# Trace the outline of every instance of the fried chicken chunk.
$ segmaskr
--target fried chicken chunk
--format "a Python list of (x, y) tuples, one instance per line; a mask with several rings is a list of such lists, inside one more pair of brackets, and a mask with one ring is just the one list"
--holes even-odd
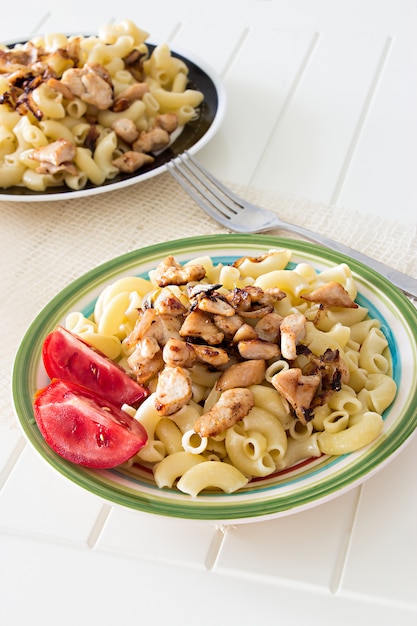
[(205, 276), (206, 272), (205, 268), (201, 265), (193, 265), (183, 266), (175, 260), (173, 256), (169, 254), (158, 266), (154, 274), (154, 278), (160, 287), (164, 287), (170, 285), (186, 285), (188, 282), (201, 280)]
[(202, 437), (214, 437), (235, 424), (246, 416), (253, 407), (255, 403), (253, 394), (251, 390), (244, 388), (233, 388), (223, 392), (219, 399), (208, 412), (201, 415), (194, 423), (194, 430)]
[(114, 98), (113, 86), (110, 75), (104, 67), (95, 63), (90, 64), (86, 64), (81, 68), (72, 68), (65, 71), (62, 76), (61, 82), (76, 96), (85, 102), (94, 105), (100, 110), (104, 110), (108, 109), (112, 106)]
[(302, 294), (301, 297), (307, 301), (319, 303), (326, 307), (355, 308), (359, 306), (354, 302), (353, 302), (345, 288), (340, 283), (333, 281), (319, 287), (308, 294)]
[(188, 403), (192, 396), (192, 387), (190, 374), (185, 368), (179, 367), (171, 367), (167, 366), (159, 373), (156, 391), (155, 407), (161, 415), (170, 415), (176, 412), (183, 406)]
[(271, 380), (272, 384), (277, 390), (289, 403), (293, 408), (298, 419), (304, 424), (311, 420), (312, 416), (310, 408), (313, 398), (321, 382), (321, 377), (319, 374), (307, 375), (303, 375), (301, 368), (292, 368), (283, 370), (273, 376)]

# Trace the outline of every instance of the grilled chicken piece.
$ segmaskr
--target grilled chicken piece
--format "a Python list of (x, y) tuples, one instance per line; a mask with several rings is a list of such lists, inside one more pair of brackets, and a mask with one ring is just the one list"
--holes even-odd
[(357, 308), (358, 306), (350, 297), (348, 293), (340, 283), (336, 282), (329, 282), (309, 293), (301, 295), (301, 298), (308, 301), (319, 303), (326, 307)]
[(278, 288), (263, 289), (254, 285), (250, 285), (243, 288), (236, 288), (226, 295), (226, 299), (235, 309), (236, 313), (245, 318), (252, 318), (254, 319), (261, 318), (270, 313), (274, 312), (274, 303), (284, 298), (287, 295)]
[(213, 292), (209, 294), (204, 294), (200, 295), (197, 299), (197, 307), (201, 310), (209, 313), (223, 316), (230, 317), (235, 315), (235, 311), (233, 307), (228, 303), (223, 295), (217, 292)]
[(131, 333), (126, 337), (125, 342), (127, 349), (134, 348), (138, 341), (149, 333), (150, 336), (153, 332), (152, 327), (156, 322), (157, 318), (157, 314), (155, 310), (151, 309), (147, 309), (141, 313), (138, 319), (135, 324), (135, 326)]
[(181, 325), (181, 321), (178, 317), (167, 315), (158, 315), (154, 309), (146, 309), (142, 314), (136, 323), (135, 327), (125, 341), (126, 347), (129, 349), (133, 348), (133, 352), (128, 358), (128, 363), (134, 374), (139, 382), (144, 383), (148, 381), (156, 375), (164, 366), (164, 362), (162, 354), (162, 349), (169, 339), (174, 337), (179, 339), (179, 329)]
[(296, 347), (299, 341), (300, 341), (305, 337), (306, 331), (306, 317), (300, 313), (293, 313), (284, 317), (280, 325), (281, 343), (281, 352), (284, 359), (293, 360), (297, 357), (296, 351)]
[(256, 339), (251, 339), (238, 342), (237, 347), (241, 357), (248, 360), (252, 359), (259, 360), (259, 359), (268, 360), (275, 357), (279, 357), (280, 353), (279, 346), (275, 343), (265, 341), (258, 338)]
[(239, 315), (235, 314), (233, 316), (227, 317), (220, 315), (213, 315), (213, 321), (219, 330), (223, 333), (226, 340), (232, 340), (238, 330), (244, 323), (243, 319)]
[(174, 113), (166, 113), (160, 115), (156, 117), (155, 122), (155, 126), (162, 128), (170, 134), (176, 130), (178, 126), (178, 116)]
[(233, 364), (222, 373), (216, 384), (216, 390), (223, 391), (238, 387), (249, 387), (249, 386), (262, 383), (265, 377), (266, 365), (264, 360), (249, 360)]
[(240, 326), (240, 327), (236, 332), (233, 338), (233, 343), (238, 343), (242, 341), (245, 341), (258, 339), (258, 335), (254, 327), (249, 324), (245, 323)]
[(38, 50), (30, 41), (25, 48), (26, 49), (13, 48), (9, 50), (0, 50), (0, 71), (5, 74), (9, 71), (14, 71), (15, 67), (25, 66), (29, 66), (37, 60), (38, 56)]
[(160, 287), (165, 287), (171, 285), (184, 285), (192, 281), (198, 281), (205, 277), (206, 271), (202, 265), (189, 265), (184, 267), (175, 260), (173, 256), (170, 255), (163, 260), (158, 266), (154, 274), (154, 278)]
[(249, 293), (252, 303), (263, 306), (267, 306), (272, 305), (286, 297), (286, 293), (276, 287), (268, 288), (264, 290), (256, 285), (251, 285), (244, 288)]
[(237, 314), (242, 315), (251, 309), (252, 303), (250, 296), (247, 290), (240, 288), (235, 288), (226, 295), (227, 301), (232, 305), (235, 310)]
[(181, 320), (178, 316), (169, 314), (158, 314), (158, 321), (155, 330), (155, 337), (160, 345), (160, 346), (164, 346), (169, 339), (173, 337), (179, 338), (180, 336), (179, 332), (181, 327)]
[(181, 320), (176, 316), (166, 314), (160, 315), (153, 309), (146, 309), (140, 316), (137, 321), (134, 328), (125, 341), (126, 347), (129, 349), (135, 347), (139, 340), (145, 337), (154, 337), (160, 346), (164, 346), (169, 339), (173, 337), (180, 338), (179, 332), (181, 325)]
[(254, 319), (254, 320), (263, 318), (264, 316), (268, 315), (274, 311), (274, 307), (271, 305), (268, 305), (260, 307), (255, 307), (249, 311), (248, 311), (243, 314), (244, 318), (250, 319)]
[(111, 125), (111, 127), (115, 132), (118, 137), (128, 144), (132, 144), (139, 136), (139, 132), (135, 124), (132, 119), (125, 117), (117, 118)]
[(169, 145), (170, 139), (169, 133), (162, 128), (155, 127), (147, 131), (143, 131), (140, 133), (138, 139), (131, 145), (134, 151), (147, 153), (154, 152), (162, 149)]
[(171, 415), (179, 410), (183, 406), (188, 403), (192, 396), (192, 384), (190, 375), (188, 371), (181, 367), (171, 367), (167, 366), (159, 373), (156, 390), (155, 405), (158, 412), (162, 415)]
[(309, 359), (309, 363), (303, 367), (303, 374), (320, 374), (321, 378), (321, 387), (319, 396), (320, 404), (323, 404), (332, 393), (341, 389), (341, 383), (348, 384), (350, 379), (350, 372), (344, 360), (340, 355), (339, 350), (327, 349), (323, 354), (318, 357), (311, 352), (307, 346), (303, 346), (302, 354)]
[(122, 173), (132, 173), (139, 169), (147, 164), (153, 163), (154, 159), (152, 156), (144, 153), (140, 153), (133, 151), (127, 151), (127, 152), (118, 157), (112, 161), (112, 164), (119, 169)]
[(163, 349), (163, 357), (164, 361), (168, 366), (173, 367), (179, 366), (189, 368), (194, 364), (196, 357), (192, 344), (189, 343), (180, 339), (171, 338), (166, 343)]
[(176, 316), (181, 316), (186, 314), (188, 310), (178, 297), (168, 288), (162, 288), (159, 292), (155, 294), (152, 300), (151, 306), (160, 314), (168, 314)]
[(95, 63), (91, 64), (85, 64), (83, 68), (72, 68), (65, 71), (62, 76), (61, 80), (64, 85), (67, 86), (72, 93), (86, 103), (94, 105), (100, 110), (104, 110), (108, 109), (112, 106), (114, 99), (113, 87), (110, 74), (103, 66)]
[(312, 412), (310, 408), (312, 402), (315, 394), (320, 385), (321, 379), (320, 374), (308, 375), (303, 375), (301, 368), (291, 368), (282, 371), (274, 375), (271, 380), (272, 384), (277, 390), (289, 403), (293, 408), (296, 415), (301, 422), (305, 424), (312, 419)]
[(229, 356), (226, 350), (212, 346), (206, 345), (192, 344), (185, 341), (174, 339), (170, 339), (165, 345), (163, 349), (163, 358), (166, 364), (170, 366), (178, 366), (190, 368), (197, 361), (203, 362), (215, 368), (225, 365), (229, 360)]
[(75, 144), (65, 139), (61, 138), (51, 143), (41, 147), (33, 149), (33, 150), (30, 154), (30, 158), (37, 161), (50, 164), (54, 166), (58, 166), (72, 161), (76, 154), (76, 148)]
[(113, 112), (121, 112), (126, 110), (134, 101), (142, 99), (145, 93), (149, 92), (149, 86), (146, 82), (133, 83), (135, 84), (130, 85), (119, 94), (115, 99), (112, 108)]
[(203, 414), (195, 421), (194, 430), (202, 437), (214, 437), (218, 435), (235, 424), (246, 416), (253, 407), (255, 403), (253, 394), (250, 389), (242, 388), (234, 388), (226, 390), (222, 393), (219, 399), (208, 412)]
[(128, 358), (128, 364), (138, 383), (145, 384), (157, 375), (157, 373), (161, 371), (164, 366), (164, 363), (161, 350), (160, 350), (151, 358), (144, 358), (142, 351), (142, 347), (139, 343), (136, 350), (136, 348)]
[(224, 335), (215, 325), (207, 314), (197, 309), (197, 310), (190, 312), (184, 321), (179, 332), (181, 337), (192, 337), (201, 339), (206, 343), (210, 345), (215, 345), (219, 344), (223, 341)]
[(201, 361), (215, 368), (218, 368), (227, 364), (229, 360), (229, 356), (226, 350), (213, 346), (195, 344), (193, 347), (197, 360)]
[(278, 342), (280, 333), (280, 327), (283, 317), (274, 311), (268, 314), (263, 317), (256, 323), (254, 328), (259, 338), (269, 342)]
[(78, 168), (72, 163), (64, 163), (60, 165), (53, 165), (50, 163), (44, 162), (37, 167), (35, 171), (40, 174), (49, 175), (53, 175), (59, 172), (66, 172), (73, 176), (77, 176), (79, 172)]

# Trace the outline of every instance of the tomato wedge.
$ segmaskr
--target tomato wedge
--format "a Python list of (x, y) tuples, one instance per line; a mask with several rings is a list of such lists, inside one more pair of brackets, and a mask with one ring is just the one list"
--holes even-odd
[(120, 407), (125, 403), (136, 407), (149, 395), (149, 391), (130, 377), (122, 368), (106, 356), (60, 325), (58, 325), (44, 340), (42, 356), (45, 369), (50, 378), (57, 378), (70, 381), (85, 387), (106, 398), (108, 402), (112, 403)]
[(143, 426), (122, 409), (90, 390), (69, 381), (53, 379), (48, 386), (38, 391), (34, 398), (34, 413), (37, 424), (47, 444), (60, 456), (76, 464), (92, 468), (112, 468), (128, 460), (140, 450), (147, 441), (147, 434)]

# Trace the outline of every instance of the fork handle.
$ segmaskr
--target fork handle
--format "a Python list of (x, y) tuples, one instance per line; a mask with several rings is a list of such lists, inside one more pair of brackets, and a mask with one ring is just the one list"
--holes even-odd
[(341, 243), (297, 225), (282, 223), (279, 227), (290, 232), (294, 232), (308, 239), (352, 258), (366, 265), (384, 276), (409, 296), (413, 297), (417, 297), (417, 281), (416, 279), (401, 272)]

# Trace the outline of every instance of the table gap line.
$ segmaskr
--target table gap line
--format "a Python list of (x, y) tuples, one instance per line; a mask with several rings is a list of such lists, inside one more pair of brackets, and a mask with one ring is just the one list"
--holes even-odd
[(340, 547), (337, 554), (335, 564), (331, 575), (329, 587), (331, 593), (334, 594), (340, 592), (341, 584), (347, 561), (349, 551), (352, 540), (354, 527), (356, 522), (362, 491), (362, 486), (359, 486), (355, 497), (350, 516), (346, 520), (345, 538), (340, 543)]
[(91, 531), (87, 540), (87, 544), (90, 549), (95, 547), (110, 514), (112, 509), (111, 505), (104, 504), (101, 509), (98, 515)]
[(220, 554), (227, 533), (232, 527), (225, 526), (221, 525), (216, 527), (215, 531), (208, 550), (204, 564), (206, 569), (210, 571), (214, 569)]
[(250, 179), (249, 184), (252, 185), (256, 177), (258, 171), (268, 150), (270, 143), (281, 123), (294, 97), (299, 85), (309, 66), (321, 36), (319, 32), (315, 32), (313, 36), (298, 70), (296, 73), (293, 81), (272, 129), (272, 131), (269, 136), (270, 138), (266, 143), (263, 149), (257, 165), (254, 170)]
[(30, 32), (32, 36), (40, 33), (45, 23), (51, 18), (52, 14), (50, 11), (43, 16)]
[(170, 45), (175, 39), (175, 38), (182, 29), (183, 27), (183, 23), (181, 22), (177, 22), (173, 27), (171, 31), (171, 34), (167, 37), (167, 41)]
[(373, 78), (355, 128), (353, 132), (352, 138), (349, 146), (330, 200), (330, 205), (337, 205), (339, 201), (356, 151), (374, 100), (386, 66), (393, 43), (393, 37), (388, 37), (384, 44), (380, 58)]
[(236, 58), (245, 41), (248, 37), (250, 32), (250, 28), (244, 27), (242, 32), (237, 41), (223, 69), (220, 73), (220, 77), (224, 79)]

